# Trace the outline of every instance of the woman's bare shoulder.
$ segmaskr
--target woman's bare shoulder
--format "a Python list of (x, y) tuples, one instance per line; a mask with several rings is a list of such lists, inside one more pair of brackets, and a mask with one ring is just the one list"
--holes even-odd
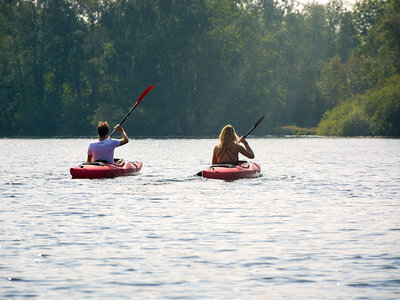
[(248, 151), (246, 149), (244, 146), (243, 146), (239, 144), (237, 144), (237, 151), (243, 154)]
[(235, 142), (232, 146), (233, 149), (238, 150), (243, 148), (240, 144), (236, 143)]

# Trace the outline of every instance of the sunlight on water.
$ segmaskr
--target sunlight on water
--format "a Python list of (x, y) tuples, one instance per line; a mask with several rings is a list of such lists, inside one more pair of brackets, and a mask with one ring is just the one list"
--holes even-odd
[(4, 279), (0, 287), (0, 298), (55, 298), (60, 299), (103, 298), (172, 298), (269, 299), (285, 298), (298, 299), (352, 299), (357, 298), (400, 299), (400, 196), (400, 140), (393, 139), (297, 138), (249, 138), (250, 143), (256, 154), (256, 161), (262, 163), (262, 177), (232, 182), (203, 179), (193, 175), (210, 165), (214, 139), (138, 139), (117, 150), (116, 157), (144, 161), (141, 175), (99, 180), (71, 180), (69, 169), (85, 160), (89, 139), (0, 139), (0, 151), (7, 158), (0, 172), (0, 277)]

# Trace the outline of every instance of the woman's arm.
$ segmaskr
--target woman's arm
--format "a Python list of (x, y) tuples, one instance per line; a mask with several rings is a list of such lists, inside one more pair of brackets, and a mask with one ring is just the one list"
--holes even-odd
[(217, 164), (216, 149), (216, 148), (215, 146), (213, 153), (212, 161), (212, 165), (213, 165)]
[(245, 156), (251, 159), (253, 159), (255, 156), (253, 151), (247, 142), (242, 136), (239, 141), (239, 142), (243, 143), (244, 147), (243, 147), (239, 145), (239, 152), (243, 154)]

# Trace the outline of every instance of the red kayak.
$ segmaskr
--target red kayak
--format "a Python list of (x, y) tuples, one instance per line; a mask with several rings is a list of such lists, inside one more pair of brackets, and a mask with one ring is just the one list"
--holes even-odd
[(257, 163), (247, 162), (241, 162), (237, 165), (233, 164), (219, 164), (211, 166), (209, 169), (199, 172), (197, 175), (207, 178), (227, 180), (233, 180), (247, 178), (252, 178), (259, 177), (261, 170), (261, 165)]
[(125, 160), (120, 160), (113, 164), (100, 162), (88, 163), (84, 163), (77, 167), (69, 169), (72, 176), (72, 178), (108, 178), (120, 176), (125, 176), (137, 174), (141, 170), (142, 166), (142, 162), (132, 162)]

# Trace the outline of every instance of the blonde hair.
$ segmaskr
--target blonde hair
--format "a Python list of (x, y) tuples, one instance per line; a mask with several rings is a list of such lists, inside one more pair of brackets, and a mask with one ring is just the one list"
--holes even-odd
[(219, 147), (223, 149), (227, 149), (228, 148), (235, 143), (239, 141), (239, 138), (236, 133), (235, 130), (232, 125), (228, 124), (222, 129), (220, 134), (219, 137), (220, 142), (218, 146)]

